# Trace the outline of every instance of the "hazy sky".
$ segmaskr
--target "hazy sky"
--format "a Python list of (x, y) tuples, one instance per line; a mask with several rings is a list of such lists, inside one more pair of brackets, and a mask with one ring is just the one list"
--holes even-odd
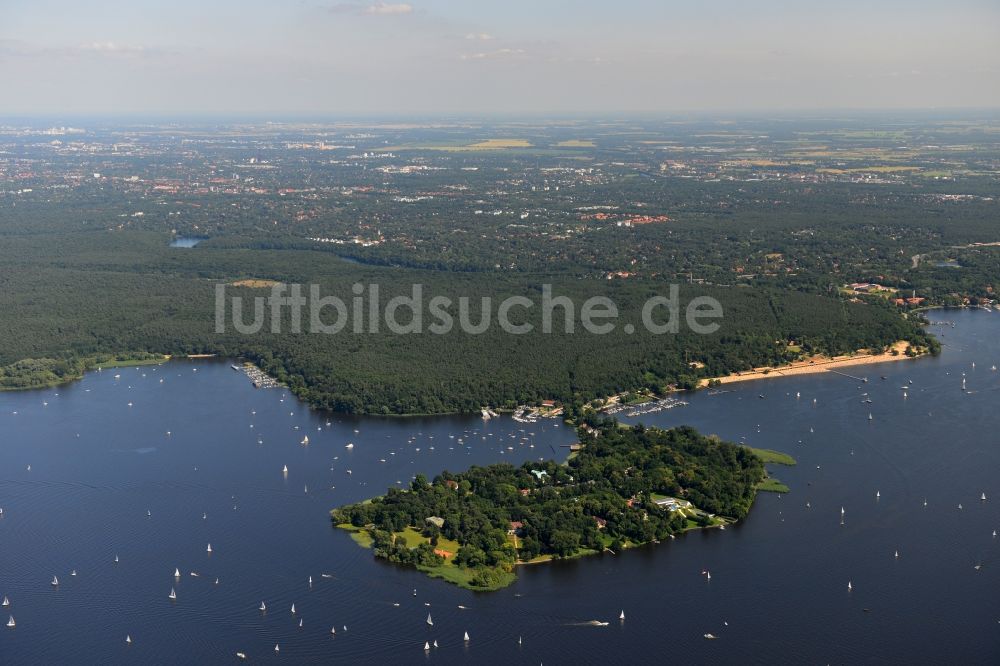
[(1000, 0), (837, 0), (607, 0), (388, 0), (384, 2), (323, 0), (129, 0), (0, 0), (0, 116), (35, 114), (354, 114), (591, 113), (774, 109), (1000, 107)]

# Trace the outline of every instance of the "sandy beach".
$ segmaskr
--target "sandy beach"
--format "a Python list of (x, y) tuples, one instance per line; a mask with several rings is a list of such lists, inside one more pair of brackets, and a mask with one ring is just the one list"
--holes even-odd
[[(898, 341), (886, 353), (872, 354), (861, 351), (854, 354), (834, 357), (814, 356), (779, 368), (765, 367), (717, 378), (719, 384), (723, 385), (744, 381), (828, 372), (834, 370), (843, 372), (845, 368), (862, 365), (892, 361), (911, 360), (904, 352), (910, 344), (905, 341)], [(707, 387), (711, 379), (702, 379), (698, 387)]]

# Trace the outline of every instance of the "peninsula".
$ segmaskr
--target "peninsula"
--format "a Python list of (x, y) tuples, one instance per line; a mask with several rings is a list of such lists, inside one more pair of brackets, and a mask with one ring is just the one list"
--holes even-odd
[(563, 465), (554, 461), (472, 467), (464, 473), (443, 472), (431, 480), (419, 474), (406, 490), (390, 488), (385, 495), (332, 510), (333, 524), (350, 532), (360, 545), (372, 548), (376, 557), (403, 564), (472, 590), (497, 590), (514, 582), (517, 565), (626, 549), (668, 538), (690, 529), (725, 526), (746, 516), (758, 490), (767, 489), (763, 457), (754, 450), (702, 435), (688, 426), (668, 430), (624, 426), (608, 418), (580, 426), (581, 447)]

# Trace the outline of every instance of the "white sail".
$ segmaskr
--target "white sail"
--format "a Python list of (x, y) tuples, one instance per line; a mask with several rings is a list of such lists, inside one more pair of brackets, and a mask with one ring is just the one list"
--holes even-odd
[(470, 639), (469, 635), (467, 631), (465, 631), (464, 634), (463, 640), (467, 643)]
[(14, 628), (16, 626), (16, 622), (11, 614), (8, 621), (6, 626), (10, 628)]
[(426, 622), (428, 625), (433, 626), (433, 622), (430, 612), (427, 617)]
[(174, 588), (172, 588), (169, 595), (168, 595), (170, 599), (175, 600), (177, 597), (176, 593)]

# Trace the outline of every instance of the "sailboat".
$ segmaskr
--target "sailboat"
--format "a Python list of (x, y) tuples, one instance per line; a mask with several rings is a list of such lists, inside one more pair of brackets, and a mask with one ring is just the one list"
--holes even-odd
[(171, 600), (176, 600), (177, 597), (176, 592), (174, 588), (172, 588), (168, 596)]
[(706, 571), (706, 580), (710, 581), (711, 580), (711, 576), (710, 571)]
[(300, 618), (298, 627), (301, 628), (303, 627), (303, 620), (304, 619)]
[(3, 600), (1, 605), (4, 607), (8, 607), (10, 604), (8, 597), (4, 596)]
[(464, 636), (463, 638), (464, 642), (468, 642), (470, 639), (469, 635), (467, 631), (464, 632)]
[(897, 560), (899, 557), (899, 553), (897, 549), (894, 554), (894, 556)]
[(174, 577), (176, 578), (180, 578), (181, 574), (179, 570), (179, 568), (175, 568)]
[(424, 649), (425, 651), (429, 651), (430, 649), (430, 643), (425, 641)]
[(847, 589), (848, 587), (848, 591), (852, 591), (853, 587), (852, 588), (852, 584), (849, 580), (848, 584)]
[(880, 498), (880, 491), (877, 491), (876, 494), (876, 498)]
[(296, 610), (294, 602), (291, 607), (291, 613), (294, 614), (296, 613)]
[(620, 613), (619, 618), (621, 620), (625, 620), (625, 616), (624, 611), (623, 609)]
[(331, 634), (334, 635), (336, 634), (336, 630), (334, 625), (332, 628), (331, 626)]
[(311, 575), (310, 575), (308, 579), (308, 584), (311, 588), (313, 584), (313, 579)]
[(55, 576), (54, 575), (51, 584), (51, 585), (55, 587), (59, 585), (59, 582), (57, 577)]
[(354, 448), (354, 444), (353, 443), (349, 443), (344, 447), (348, 449), (352, 449)]
[(276, 644), (274, 648), (275, 653), (276, 652), (280, 652), (280, 648), (279, 644)]
[(11, 615), (6, 625), (8, 628), (12, 628), (16, 627), (16, 623), (12, 615)]
[(266, 612), (266, 605), (264, 601), (262, 601), (259, 607), (259, 610), (262, 612)]
[(434, 648), (439, 648), (438, 643), (435, 639), (432, 644)]
[(430, 613), (429, 613), (426, 620), (427, 625), (432, 626), (433, 626), (433, 621)]
[(70, 575), (73, 577), (77, 576), (77, 573), (75, 569), (73, 570), (72, 570)]
[(287, 465), (284, 465), (283, 468), (283, 474), (288, 474), (288, 469)]
[(114, 563), (119, 563), (119, 559), (118, 555), (115, 555), (114, 559)]
[(984, 491), (981, 495), (981, 501), (986, 501), (986, 496)]
[(210, 542), (207, 546), (207, 553), (211, 553), (213, 552), (212, 549)]
[(307, 435), (302, 439), (301, 444), (304, 445), (308, 445), (309, 443), (309, 439)]
[(871, 421), (873, 420), (873, 416), (871, 412), (870, 412), (868, 416), (868, 420)]
[(130, 635), (127, 635), (126, 638), (126, 642), (127, 644), (131, 644), (132, 642)]
[(522, 638), (520, 635), (518, 639), (518, 644), (519, 646), (522, 645)]

